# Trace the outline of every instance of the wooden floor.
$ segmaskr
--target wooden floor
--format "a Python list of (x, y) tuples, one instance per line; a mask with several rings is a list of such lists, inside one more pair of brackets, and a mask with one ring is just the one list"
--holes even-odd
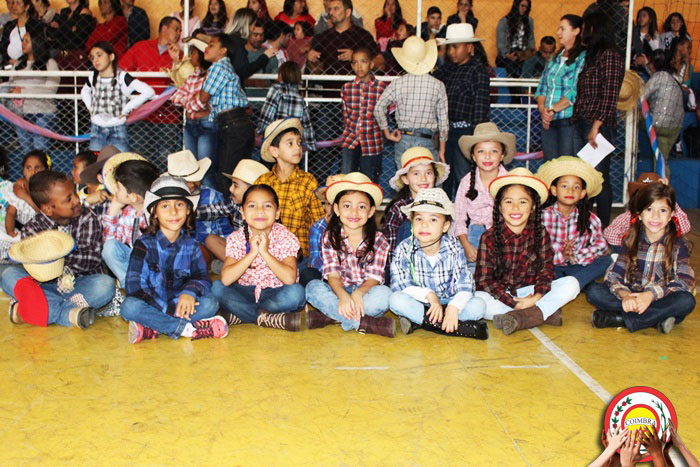
[[(632, 334), (624, 330), (590, 328), (591, 307), (581, 295), (564, 309), (564, 327), (544, 327), (507, 336), (494, 329), (488, 342), (444, 337), (421, 331), (391, 339), (342, 331), (339, 327), (291, 333), (244, 325), (233, 328), (226, 339), (197, 341), (164, 339), (128, 345), (126, 323), (119, 318), (101, 318), (87, 331), (57, 326), (42, 328), (10, 324), (6, 318), (0, 320), (0, 441), (2, 465), (36, 464), (285, 465), (524, 465), (570, 466), (585, 465), (599, 454), (603, 413), (610, 398), (629, 386), (648, 385), (666, 394), (678, 412), (679, 432), (690, 449), (700, 454), (700, 421), (693, 416), (700, 393), (698, 364), (700, 315), (696, 312), (667, 336), (650, 329)], [(696, 250), (692, 257), (697, 271), (700, 255)], [(7, 309), (7, 297), (1, 296), (0, 309)], [(699, 246), (699, 235), (689, 236)]]

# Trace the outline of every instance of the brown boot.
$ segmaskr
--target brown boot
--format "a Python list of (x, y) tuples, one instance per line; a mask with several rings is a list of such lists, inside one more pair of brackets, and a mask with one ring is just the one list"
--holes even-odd
[(505, 314), (498, 314), (493, 316), (492, 319), (493, 327), (496, 329), (502, 329), (503, 325), (503, 320), (507, 313), (503, 313)]
[(513, 310), (502, 317), (502, 328), (505, 335), (509, 335), (518, 330), (527, 329), (541, 325), (544, 321), (541, 310), (536, 305), (528, 308), (520, 310)]
[(547, 318), (543, 323), (549, 325), (554, 326), (562, 326), (563, 322), (561, 309), (558, 309), (558, 310)]
[(306, 321), (308, 329), (324, 328), (325, 326), (339, 324), (338, 322), (328, 317), (319, 311), (311, 305), (307, 305), (306, 312)]
[(222, 308), (220, 308), (217, 313), (217, 315), (223, 317), (226, 321), (228, 326), (230, 327), (235, 325), (242, 324), (242, 320), (232, 313), (229, 312)]
[(367, 333), (379, 335), (386, 337), (395, 337), (395, 321), (389, 317), (381, 317), (377, 318), (365, 315), (366, 316), (361, 317), (358, 332), (363, 333)]
[(301, 326), (301, 315), (299, 312), (279, 313), (271, 313), (260, 309), (257, 320), (258, 326), (278, 329), (282, 329), (294, 332), (300, 330)]
[(77, 327), (81, 329), (86, 329), (94, 323), (95, 315), (95, 309), (88, 307), (82, 308), (75, 308), (70, 310), (69, 315), (69, 320), (73, 326)]

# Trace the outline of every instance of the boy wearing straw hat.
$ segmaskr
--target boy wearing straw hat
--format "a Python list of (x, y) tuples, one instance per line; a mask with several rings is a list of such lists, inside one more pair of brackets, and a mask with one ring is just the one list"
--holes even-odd
[(472, 25), (467, 23), (457, 23), (448, 25), (445, 39), (439, 40), (439, 45), (447, 45), (448, 60), (432, 75), (444, 83), (448, 101), (448, 114), (450, 126), (445, 153), (445, 161), (451, 168), (451, 173), (444, 188), (450, 197), (455, 193), (460, 180), (469, 172), (469, 164), (466, 158), (461, 155), (458, 145), (460, 137), (472, 134), (477, 124), (487, 122), (490, 109), (489, 92), (489, 72), (481, 60), (474, 60), (474, 43), (482, 40), (475, 37)]
[[(430, 149), (435, 159), (445, 163), (445, 151), (449, 128), (448, 113), (448, 100), (444, 84), (428, 74), (435, 66), (438, 57), (437, 44), (435, 40), (424, 41), (416, 36), (406, 38), (401, 48), (396, 47), (391, 49), (397, 61), (408, 73), (391, 82), (379, 99), (374, 110), (374, 116), (385, 137), (394, 143), (394, 156), (397, 169), (401, 168), (400, 161), (401, 155), (409, 148), (419, 146)], [(391, 132), (388, 128), (387, 112), (390, 104), (396, 104), (395, 118), (398, 128)], [(434, 134), (438, 132), (439, 150), (435, 151)]]
[[(69, 234), (75, 242), (75, 248), (65, 256), (63, 272), (58, 280), (39, 283), (20, 266), (13, 266), (5, 270), (2, 276), (2, 290), (14, 300), (9, 309), (12, 322), (16, 323), (20, 320), (39, 326), (54, 324), (65, 326), (74, 326), (84, 329), (94, 322), (94, 310), (108, 304), (115, 295), (115, 283), (112, 278), (101, 273), (102, 228), (98, 216), (90, 210), (82, 207), (73, 183), (68, 175), (48, 170), (34, 174), (29, 183), (30, 195), (41, 211), (25, 227), (22, 232), (23, 240), (48, 230), (58, 230)], [(50, 248), (43, 250), (49, 255), (56, 253), (60, 248)], [(46, 259), (53, 261), (56, 257)]]

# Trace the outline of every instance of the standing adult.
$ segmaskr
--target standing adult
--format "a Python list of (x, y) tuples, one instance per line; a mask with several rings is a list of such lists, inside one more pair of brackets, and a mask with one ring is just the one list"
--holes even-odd
[[(596, 137), (599, 133), (614, 145), (617, 121), (616, 106), (624, 74), (624, 59), (616, 49), (613, 34), (607, 17), (602, 12), (596, 12), (584, 17), (582, 31), (582, 40), (586, 47), (586, 55), (584, 65), (578, 79), (576, 99), (572, 116), (575, 127), (574, 136), (574, 152), (577, 153), (587, 142), (597, 149)], [(612, 202), (612, 188), (610, 178), (610, 162), (612, 155), (608, 155), (595, 168), (603, 174), (604, 180), (602, 191), (595, 199), (597, 206), (597, 214), (604, 226), (608, 225), (610, 221)]]
[(16, 18), (6, 23), (0, 39), (0, 51), (4, 64), (10, 64), (14, 65), (22, 55), (22, 40), (28, 28), (34, 29), (42, 27), (40, 21), (36, 17), (36, 12), (30, 0), (11, 0), (7, 2), (11, 12)]
[[(313, 27), (313, 32), (317, 35), (333, 27), (333, 25), (330, 19), (329, 8), (331, 0), (323, 0), (324, 8), (323, 12), (320, 14), (318, 19)], [(353, 10), (351, 18), (351, 22), (356, 26), (363, 29), (363, 20), (357, 11)]]
[[(148, 117), (142, 121), (129, 125), (129, 143), (135, 152), (148, 156), (152, 160), (164, 163), (168, 155), (177, 151), (182, 148), (182, 134), (180, 130), (181, 114), (173, 104), (168, 101)], [(156, 71), (171, 70), (174, 57), (179, 58), (179, 50), (178, 43), (181, 33), (181, 22), (170, 15), (160, 20), (157, 39), (140, 41), (135, 44), (119, 59), (119, 67), (126, 71)], [(169, 78), (146, 78), (142, 80), (161, 93), (170, 83)]]
[(235, 13), (226, 29), (226, 33), (230, 36), (231, 40), (230, 46), (234, 48), (233, 52), (229, 51), (229, 57), (231, 57), (234, 70), (242, 82), (255, 73), (262, 70), (267, 66), (269, 59), (277, 53), (277, 50), (272, 48), (267, 49), (252, 62), (248, 61), (245, 45), (249, 39), (251, 25), (258, 19), (256, 14), (253, 10), (246, 8), (240, 8)]
[(586, 53), (582, 43), (582, 33), (583, 19), (576, 15), (566, 15), (561, 18), (557, 34), (562, 49), (553, 60), (549, 62), (543, 73), (535, 93), (535, 97), (542, 120), (542, 146), (545, 160), (550, 160), (563, 155), (571, 155), (575, 154), (573, 141), (574, 127), (572, 120), (573, 107), (577, 97), (577, 84), (579, 75), (584, 66)]
[(99, 0), (98, 4), (103, 18), (103, 22), (97, 25), (88, 39), (86, 46), (86, 50), (88, 53), (93, 44), (103, 41), (111, 43), (118, 57), (122, 56), (126, 51), (128, 47), (128, 24), (123, 12), (121, 5), (120, 0)]
[(457, 12), (449, 16), (447, 20), (447, 25), (458, 23), (467, 23), (472, 25), (474, 32), (477, 29), (478, 21), (473, 12), (473, 4), (472, 0), (457, 0)]
[(383, 38), (386, 38), (390, 40), (398, 40), (397, 32), (400, 25), (405, 23), (400, 4), (398, 0), (384, 0), (383, 13), (384, 14), (375, 20), (375, 28), (377, 41)]
[(89, 9), (87, 0), (65, 0), (68, 6), (62, 9), (54, 19), (47, 31), (54, 45), (61, 53), (62, 58), (57, 60), (62, 69), (86, 69), (88, 65), (87, 56), (84, 52), (86, 43), (96, 25), (96, 21)]
[(610, 30), (614, 39), (614, 43), (619, 53), (624, 57), (627, 45), (628, 11), (616, 0), (597, 0), (584, 11), (583, 18), (595, 12), (601, 12), (606, 16), (610, 25)]
[(132, 47), (137, 42), (150, 39), (150, 22), (147, 14), (142, 8), (135, 6), (135, 0), (122, 0), (121, 2), (124, 15), (127, 19), (128, 27), (128, 48)]
[(285, 0), (283, 6), (283, 11), (278, 14), (274, 19), (276, 21), (281, 21), (292, 27), (298, 22), (305, 21), (312, 25), (312, 28), (315, 24), (315, 19), (309, 14), (306, 0)]
[(522, 63), (535, 53), (534, 21), (529, 15), (531, 8), (531, 0), (513, 0), (512, 6), (508, 14), (499, 20), (497, 27), (497, 45), (498, 53), (495, 64), (506, 69), (508, 77), (519, 77), (521, 73)]

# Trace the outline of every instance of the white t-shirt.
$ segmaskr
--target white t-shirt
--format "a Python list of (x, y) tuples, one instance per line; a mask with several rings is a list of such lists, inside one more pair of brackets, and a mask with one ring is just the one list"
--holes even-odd
[(17, 26), (12, 30), (10, 34), (9, 43), (7, 51), (10, 59), (18, 59), (22, 54), (22, 40), (26, 32), (26, 28)]

